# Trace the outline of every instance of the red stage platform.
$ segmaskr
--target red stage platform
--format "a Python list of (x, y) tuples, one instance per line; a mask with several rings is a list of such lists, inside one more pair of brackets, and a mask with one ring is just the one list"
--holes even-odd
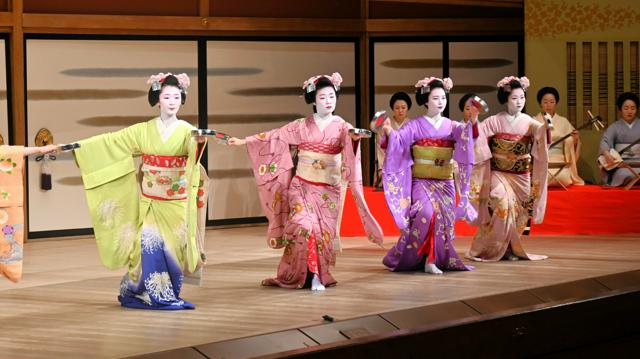
[[(620, 189), (606, 189), (600, 186), (572, 186), (568, 190), (549, 188), (546, 215), (542, 224), (532, 226), (532, 234), (537, 235), (600, 234), (631, 233), (640, 233), (640, 188), (636, 187), (628, 191)], [(380, 224), (386, 236), (395, 236), (399, 234), (385, 201), (383, 192), (376, 192), (368, 186), (365, 190), (365, 197), (371, 211)], [(364, 230), (360, 222), (353, 198), (349, 192), (345, 204), (341, 232), (341, 236), (364, 236)], [(459, 221), (456, 225), (456, 235), (470, 236), (475, 234), (476, 228)]]

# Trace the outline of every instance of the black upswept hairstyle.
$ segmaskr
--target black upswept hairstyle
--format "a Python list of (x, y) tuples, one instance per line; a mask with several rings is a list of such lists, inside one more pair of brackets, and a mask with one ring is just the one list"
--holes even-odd
[(405, 102), (406, 103), (409, 110), (411, 109), (412, 103), (410, 96), (406, 93), (401, 91), (393, 94), (389, 102), (389, 106), (392, 110), (393, 109), (396, 102), (400, 100)]
[(150, 87), (148, 94), (148, 99), (150, 106), (154, 106), (158, 104), (160, 94), (162, 90), (165, 86), (172, 86), (176, 87), (180, 89), (181, 95), (181, 103), (184, 105), (186, 101), (186, 93), (182, 87), (181, 89), (178, 79), (173, 75), (168, 75), (161, 83), (161, 88), (158, 90), (153, 90), (153, 87)]
[(429, 95), (433, 89), (437, 88), (441, 88), (445, 90), (445, 94), (448, 100), (448, 92), (444, 87), (444, 85), (442, 81), (438, 80), (434, 80), (429, 83), (429, 91), (422, 93), (422, 91), (423, 87), (421, 87), (417, 88), (415, 96), (416, 100), (416, 103), (420, 106), (422, 106), (428, 103), (428, 99)]
[[(323, 76), (318, 78), (315, 82), (315, 90), (308, 92), (304, 88), (304, 99), (307, 104), (311, 104), (315, 102), (317, 91), (321, 89), (326, 87), (330, 87), (334, 89), (336, 97), (336, 100), (339, 96), (339, 87), (337, 90), (336, 88), (329, 78)], [(317, 112), (316, 106), (314, 104), (313, 109), (314, 113)]]
[(536, 95), (537, 101), (540, 105), (543, 97), (547, 94), (551, 94), (554, 96), (556, 103), (559, 103), (560, 97), (559, 92), (553, 87), (542, 87), (537, 93), (537, 97)]
[(460, 111), (464, 112), (464, 108), (466, 104), (467, 101), (471, 98), (477, 96), (475, 93), (467, 93), (460, 99), (459, 103), (459, 107)]
[[(499, 87), (498, 90), (497, 94), (497, 98), (500, 104), (505, 104), (507, 101), (509, 96), (514, 89), (521, 88), (524, 90), (523, 86), (521, 85), (520, 81), (516, 80), (511, 80), (509, 84), (507, 85), (510, 87), (509, 91), (505, 90), (505, 87)], [(526, 97), (526, 93), (525, 91), (525, 95)]]
[(616, 104), (618, 110), (621, 110), (623, 105), (625, 101), (630, 100), (634, 102), (636, 106), (637, 109), (639, 105), (639, 97), (636, 95), (630, 92), (624, 92), (617, 97)]

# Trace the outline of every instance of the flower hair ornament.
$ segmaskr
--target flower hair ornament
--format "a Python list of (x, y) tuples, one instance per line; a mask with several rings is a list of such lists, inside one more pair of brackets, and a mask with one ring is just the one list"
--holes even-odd
[(341, 84), (343, 80), (341, 76), (338, 72), (334, 72), (331, 76), (325, 75), (320, 75), (314, 76), (310, 78), (304, 82), (302, 88), (308, 93), (312, 92), (316, 90), (316, 84), (320, 78), (324, 77), (330, 80), (333, 85), (336, 92), (339, 91)]
[(435, 77), (426, 77), (418, 81), (415, 85), (416, 88), (420, 88), (420, 93), (423, 94), (430, 92), (431, 88), (430, 84), (434, 81), (440, 81), (443, 85), (445, 92), (447, 93), (453, 88), (453, 83), (451, 79), (447, 77), (447, 78), (442, 79)]
[(185, 73), (174, 75), (171, 73), (159, 73), (156, 75), (151, 75), (146, 83), (151, 85), (151, 89), (154, 91), (159, 91), (161, 88), (165, 80), (168, 76), (173, 75), (178, 81), (180, 90), (185, 94), (187, 93), (187, 89), (190, 85), (190, 80), (187, 74)]
[(497, 87), (502, 88), (503, 88), (503, 90), (507, 92), (511, 92), (511, 88), (510, 83), (514, 80), (519, 82), (522, 87), (523, 91), (526, 91), (530, 85), (530, 82), (528, 78), (523, 76), (519, 78), (514, 76), (509, 76), (502, 79), (497, 83)]

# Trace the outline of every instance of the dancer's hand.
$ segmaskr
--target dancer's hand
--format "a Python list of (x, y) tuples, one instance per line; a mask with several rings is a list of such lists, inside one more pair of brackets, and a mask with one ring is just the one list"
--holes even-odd
[(389, 118), (388, 118), (384, 121), (383, 126), (383, 130), (387, 136), (389, 136), (392, 130), (393, 130), (391, 126), (391, 122)]
[(609, 151), (603, 151), (602, 154), (603, 155), (605, 160), (608, 165), (610, 165), (614, 164), (615, 160), (612, 156)]
[(246, 140), (244, 139), (240, 139), (235, 137), (231, 137), (228, 141), (229, 146), (230, 145), (241, 146), (246, 144)]
[(203, 143), (207, 141), (207, 137), (205, 136), (193, 136), (193, 138), (196, 142), (201, 143)]
[(571, 134), (574, 141), (575, 142), (577, 142), (579, 139), (579, 131), (577, 130), (573, 130)]
[(60, 150), (59, 149), (58, 145), (51, 144), (46, 146), (36, 147), (39, 149), (39, 153), (42, 154), (51, 154), (56, 153)]

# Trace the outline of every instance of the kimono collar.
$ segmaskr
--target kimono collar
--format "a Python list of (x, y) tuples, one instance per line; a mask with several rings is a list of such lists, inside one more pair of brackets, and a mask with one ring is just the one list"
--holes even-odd
[(629, 129), (633, 129), (633, 128), (636, 124), (638, 122), (638, 118), (636, 117), (631, 123), (627, 123), (627, 122), (623, 120), (625, 119), (621, 119), (625, 125), (629, 127)]
[(428, 115), (424, 115), (424, 118), (437, 130), (439, 130), (443, 122), (443, 117), (440, 115), (442, 114), (438, 114), (432, 118), (427, 116)]
[(157, 127), (157, 128), (163, 142), (166, 142), (167, 140), (178, 126), (180, 121), (181, 120), (177, 120), (172, 123), (168, 126), (165, 126), (161, 118), (159, 116), (156, 123)]
[(506, 111), (504, 112), (505, 116), (505, 117), (510, 125), (515, 125), (515, 124), (522, 115), (522, 112), (519, 112), (513, 115), (509, 114), (510, 113)]

